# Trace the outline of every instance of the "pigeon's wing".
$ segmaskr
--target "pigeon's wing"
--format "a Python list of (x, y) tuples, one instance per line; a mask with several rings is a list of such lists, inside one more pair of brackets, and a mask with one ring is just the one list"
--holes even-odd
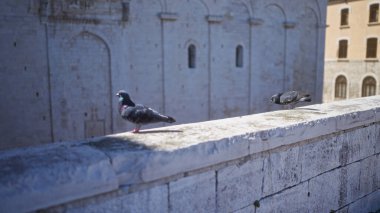
[(153, 123), (162, 121), (167, 118), (151, 108), (139, 104), (132, 108), (134, 109), (129, 113), (128, 120), (134, 123), (143, 124)]
[(284, 104), (288, 104), (293, 102), (296, 101), (297, 98), (299, 94), (297, 91), (291, 91), (283, 93), (280, 97), (280, 103)]

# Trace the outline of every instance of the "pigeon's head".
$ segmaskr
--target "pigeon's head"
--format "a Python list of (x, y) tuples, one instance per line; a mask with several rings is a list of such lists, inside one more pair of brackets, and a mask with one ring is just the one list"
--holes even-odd
[(119, 102), (123, 104), (121, 105), (135, 106), (135, 105), (131, 100), (129, 95), (126, 91), (122, 90), (119, 90), (116, 94), (116, 95), (119, 99)]
[(280, 97), (282, 94), (283, 93), (278, 93), (276, 94), (271, 97), (271, 101), (274, 103), (278, 103), (280, 101)]

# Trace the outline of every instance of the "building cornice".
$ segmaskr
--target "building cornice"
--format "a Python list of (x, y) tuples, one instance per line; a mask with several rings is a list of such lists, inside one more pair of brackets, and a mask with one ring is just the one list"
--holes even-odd
[(344, 3), (346, 4), (350, 2), (359, 1), (365, 1), (363, 0), (329, 0), (328, 3), (328, 5), (342, 4)]

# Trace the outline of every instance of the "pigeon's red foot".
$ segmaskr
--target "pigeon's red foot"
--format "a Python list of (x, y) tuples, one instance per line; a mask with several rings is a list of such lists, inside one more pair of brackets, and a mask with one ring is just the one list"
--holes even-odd
[(132, 133), (139, 133), (139, 129), (135, 128), (136, 129), (133, 129)]

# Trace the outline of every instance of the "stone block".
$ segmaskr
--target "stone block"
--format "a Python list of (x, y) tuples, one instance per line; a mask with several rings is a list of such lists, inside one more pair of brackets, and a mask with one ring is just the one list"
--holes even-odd
[(216, 191), (215, 186), (216, 182), (215, 177), (215, 171), (208, 172), (183, 178), (169, 183), (169, 207), (170, 212), (183, 212), (181, 213), (190, 212), (216, 212)]
[(375, 110), (376, 115), (375, 120), (377, 122), (379, 122), (380, 120), (380, 107), (377, 107)]
[(116, 193), (112, 193), (108, 195), (104, 195), (100, 197), (94, 197), (71, 204), (45, 210), (45, 212), (53, 212), (80, 213), (92, 213), (115, 212), (129, 212), (164, 213), (168, 212), (168, 185), (162, 185), (140, 191), (129, 193), (123, 190), (124, 189), (120, 190)]
[(342, 145), (342, 141), (337, 139), (336, 137), (328, 137), (330, 138), (325, 138), (312, 143), (306, 144), (301, 146), (301, 158), (300, 162), (302, 163), (302, 181), (307, 180), (334, 168), (338, 167), (340, 164), (340, 153)]
[(309, 209), (311, 209), (315, 212), (330, 212), (331, 210), (335, 210), (339, 208), (340, 190), (340, 169), (336, 169), (318, 176), (313, 178), (309, 182), (309, 191), (310, 195), (309, 200)]
[(204, 143), (200, 143), (194, 146), (178, 149), (169, 152), (167, 151), (155, 151), (150, 153), (148, 158), (145, 162), (145, 166), (141, 172), (141, 176), (144, 182), (146, 182), (176, 174), (206, 167), (248, 155), (248, 142), (244, 140), (239, 136), (231, 137), (216, 141), (209, 141)]
[(380, 209), (380, 189), (378, 189), (378, 190), (360, 199), (349, 205), (348, 212), (348, 213), (352, 213), (365, 212), (365, 213), (376, 212)]
[[(346, 183), (346, 190), (343, 189), (345, 188), (340, 189), (341, 193), (346, 192), (346, 196), (343, 200), (343, 195), (339, 196), (341, 197), (341, 203), (342, 205), (345, 200), (344, 204), (350, 203), (355, 201), (356, 200), (360, 197), (360, 168), (361, 164), (360, 162), (356, 162), (348, 165), (347, 166), (342, 168), (342, 171), (346, 171), (341, 173), (341, 179), (343, 183)], [(346, 178), (345, 180), (342, 178)]]
[(375, 125), (376, 132), (375, 135), (376, 133), (375, 140), (375, 153), (378, 154), (380, 153), (380, 125), (379, 123)]
[(325, 116), (328, 114), (319, 109), (299, 108), (293, 110), (287, 110), (265, 113), (256, 120), (267, 128), (258, 130), (248, 138), (250, 141), (250, 152), (251, 154), (275, 148), (284, 145), (292, 144), (296, 142), (310, 139), (335, 132), (336, 128), (336, 121), (334, 117)]
[(377, 179), (376, 175), (377, 171), (376, 169), (378, 166), (376, 165), (377, 161), (377, 156), (374, 155), (361, 161), (360, 164), (360, 194), (361, 196), (365, 196), (371, 193), (377, 189)]
[(308, 212), (308, 182), (303, 183), (298, 185), (291, 188), (285, 190), (280, 193), (267, 197), (260, 201), (260, 207), (256, 209), (256, 213), (282, 212)]
[(339, 116), (338, 115), (336, 119), (337, 121), (337, 130), (344, 130), (360, 126), (369, 124), (375, 122), (375, 119), (376, 115), (375, 110), (371, 109), (366, 109), (362, 111), (361, 112), (359, 107), (358, 106), (358, 111), (350, 112), (347, 113)]
[(250, 205), (246, 207), (239, 209), (233, 212), (236, 213), (256, 213), (255, 210), (255, 208), (253, 204), (251, 205)]
[(380, 188), (380, 154), (378, 154), (376, 155), (375, 170), (375, 186), (378, 188)]
[(344, 208), (337, 210), (336, 213), (348, 213), (348, 207), (344, 207)]
[[(151, 181), (190, 171), (206, 167), (230, 160), (241, 158), (249, 154), (248, 141), (244, 139), (244, 134), (241, 136), (237, 134), (240, 130), (231, 128), (232, 134), (228, 136), (229, 132), (219, 126), (211, 124), (217, 122), (206, 122), (198, 125), (183, 125), (175, 130), (172, 128), (160, 128), (148, 134), (131, 134), (129, 133), (106, 137), (90, 142), (89, 145), (98, 149), (106, 153), (112, 160), (114, 168), (119, 178), (120, 184), (133, 184)], [(205, 134), (204, 138), (199, 138), (200, 134), (195, 134), (204, 126), (203, 130), (209, 128), (209, 134)], [(166, 138), (162, 134), (166, 131), (175, 131), (169, 132), (170, 136)], [(220, 125), (224, 126), (227, 121), (223, 121)]]
[(341, 163), (344, 164), (349, 163), (363, 159), (373, 155), (375, 152), (374, 148), (376, 141), (376, 136), (377, 134), (375, 125), (365, 127), (346, 132), (338, 136), (336, 139), (343, 142), (341, 153)]
[(301, 163), (299, 159), (300, 155), (299, 151), (299, 147), (295, 147), (275, 152), (271, 152), (264, 162), (264, 169), (263, 192), (263, 196), (267, 196), (282, 190), (288, 187), (293, 186), (300, 182), (301, 178)]
[(59, 146), (53, 146), (49, 148), (27, 151), (14, 155), (2, 155), (0, 161), (0, 198), (1, 196), (0, 205), (3, 212), (22, 212), (31, 211), (87, 197), (114, 190), (118, 188), (118, 181), (110, 163), (109, 158), (102, 153), (94, 149), (84, 146), (71, 147)]
[(231, 166), (221, 169), (217, 171), (217, 204), (218, 212), (231, 212), (242, 208), (251, 204), (256, 200), (260, 199), (262, 195), (263, 165), (263, 160), (262, 156)]

